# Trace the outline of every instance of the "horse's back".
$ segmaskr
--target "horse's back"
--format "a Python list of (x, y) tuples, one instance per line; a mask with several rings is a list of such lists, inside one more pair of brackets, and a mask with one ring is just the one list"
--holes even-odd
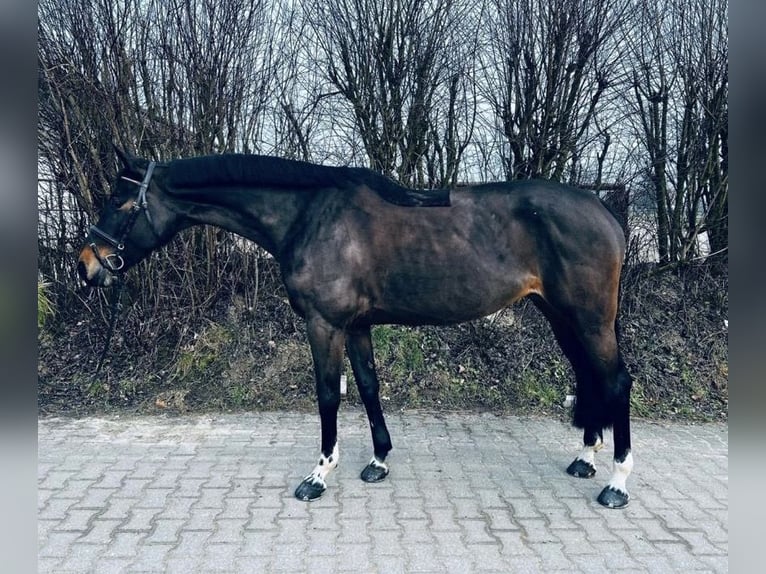
[(586, 232), (592, 239), (613, 242), (618, 249), (624, 249), (624, 234), (615, 216), (593, 192), (547, 180), (518, 180), (516, 181), (483, 184), (458, 188), (452, 193), (453, 201), (460, 203), (461, 199), (468, 201), (474, 205), (477, 210), (495, 210), (512, 221), (520, 223), (529, 229), (540, 228), (550, 233), (554, 233), (553, 225), (559, 233)]

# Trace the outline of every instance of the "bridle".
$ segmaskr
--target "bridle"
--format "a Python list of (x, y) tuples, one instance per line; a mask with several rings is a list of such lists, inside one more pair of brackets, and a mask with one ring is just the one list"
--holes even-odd
[[(95, 225), (91, 226), (89, 230), (90, 236), (97, 236), (117, 250), (117, 252), (109, 254), (104, 257), (100, 255), (94, 241), (90, 242), (89, 246), (102, 266), (114, 274), (125, 268), (125, 263), (120, 253), (125, 249), (125, 242), (141, 212), (145, 213), (147, 220), (152, 231), (156, 234), (146, 198), (146, 194), (157, 162), (149, 162), (143, 181), (139, 182), (123, 176), (122, 178), (139, 186), (138, 194), (131, 208), (130, 216), (122, 226), (118, 240)], [(121, 308), (120, 300), (124, 283), (119, 280), (119, 285), (112, 301), (109, 326), (103, 349), (100, 355), (92, 380), (96, 381), (106, 357), (114, 331), (117, 317)]]
[(117, 239), (93, 224), (88, 231), (91, 236), (96, 236), (113, 247), (117, 252), (102, 257), (97, 248), (95, 242), (91, 241), (89, 245), (95, 256), (102, 266), (112, 272), (118, 272), (125, 267), (125, 262), (120, 253), (124, 250), (126, 240), (141, 213), (145, 214), (150, 227), (154, 231), (153, 223), (146, 198), (146, 194), (155, 168), (157, 164), (152, 161), (148, 166), (143, 181), (139, 182), (123, 176), (122, 178), (139, 186), (138, 194), (131, 207), (130, 216), (123, 224)]

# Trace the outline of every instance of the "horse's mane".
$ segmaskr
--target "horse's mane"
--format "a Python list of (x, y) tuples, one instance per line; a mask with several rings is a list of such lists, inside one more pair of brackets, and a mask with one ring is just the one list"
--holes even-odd
[(449, 190), (415, 190), (404, 187), (384, 176), (366, 168), (323, 166), (306, 162), (253, 154), (222, 154), (175, 160), (168, 164), (168, 182), (171, 187), (192, 188), (238, 185), (249, 185), (276, 189), (309, 190), (332, 187), (345, 188), (352, 186), (365, 185), (376, 192), (387, 201), (400, 206), (449, 206)]

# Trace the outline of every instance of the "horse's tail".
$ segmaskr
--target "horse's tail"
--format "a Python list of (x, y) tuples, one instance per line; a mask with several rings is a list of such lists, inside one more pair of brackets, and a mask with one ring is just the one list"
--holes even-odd
[(623, 238), (623, 248), (617, 292), (617, 310), (615, 318), (615, 333), (618, 343), (618, 347), (621, 336), (619, 320), (623, 296), (623, 286), (626, 273), (626, 263), (628, 248), (628, 199), (627, 190), (622, 186), (616, 186), (613, 190), (609, 192), (602, 198), (597, 196), (601, 203), (606, 209), (614, 220), (619, 225)]
[(620, 318), (622, 309), (623, 291), (623, 282), (626, 271), (625, 270), (625, 265), (624, 262), (620, 272), (617, 293), (617, 308), (615, 318), (615, 326), (614, 324), (615, 333), (618, 349), (618, 357), (620, 354), (621, 333)]
[(628, 234), (628, 207), (629, 201), (627, 189), (622, 185), (615, 185), (607, 192), (603, 198), (595, 194), (601, 203), (618, 223), (622, 229), (626, 239)]

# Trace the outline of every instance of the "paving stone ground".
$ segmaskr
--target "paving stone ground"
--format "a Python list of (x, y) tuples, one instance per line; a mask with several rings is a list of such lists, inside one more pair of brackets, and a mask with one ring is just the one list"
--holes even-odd
[(728, 426), (721, 424), (688, 425), (633, 421), (634, 470), (628, 483), (633, 499), (624, 511), (601, 508), (595, 500), (611, 471), (611, 434), (605, 433), (607, 447), (597, 455), (598, 473), (594, 479), (574, 479), (563, 471), (580, 449), (580, 432), (559, 420), (483, 414), (408, 412), (387, 415), (395, 450), (388, 457), (392, 473), (383, 483), (365, 484), (357, 476), (371, 456), (371, 443), (364, 412), (346, 406), (339, 417), (341, 461), (322, 500), (300, 503), (291, 492), (318, 458), (318, 416), (286, 412), (167, 417), (41, 418), (38, 422), (38, 567), (40, 573), (190, 573), (341, 572), (365, 573), (456, 572), (728, 572)]

